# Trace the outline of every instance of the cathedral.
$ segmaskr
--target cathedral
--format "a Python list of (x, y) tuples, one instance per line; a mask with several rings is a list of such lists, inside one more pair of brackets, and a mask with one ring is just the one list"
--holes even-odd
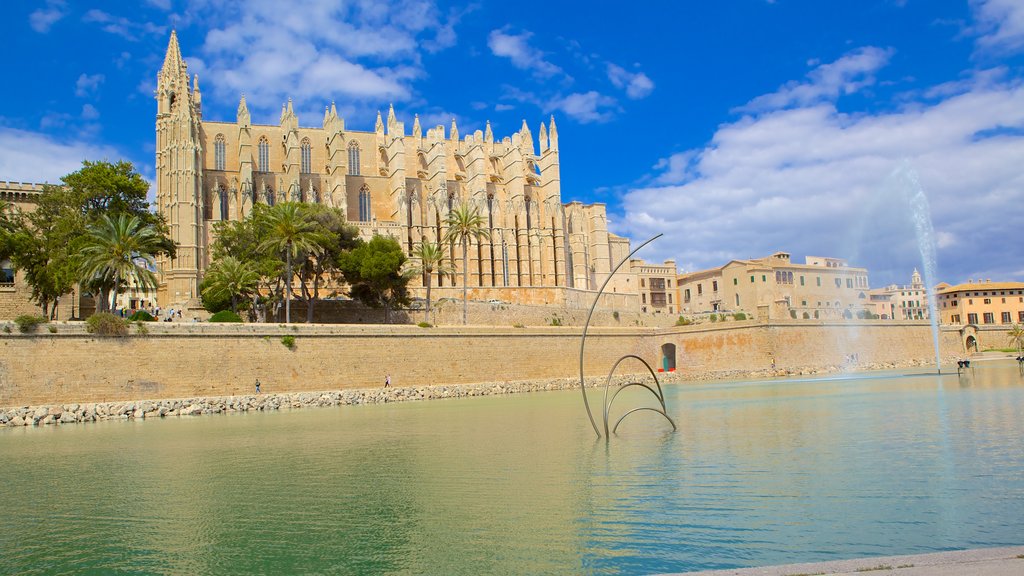
[[(158, 298), (162, 305), (197, 305), (197, 288), (209, 263), (215, 221), (244, 219), (257, 203), (292, 201), (322, 204), (340, 209), (365, 238), (380, 234), (396, 238), (408, 255), (420, 241), (437, 241), (445, 234), (445, 217), (452, 208), (466, 203), (480, 211), (491, 237), (470, 245), (468, 276), (473, 299), (556, 305), (581, 299), (580, 292), (597, 290), (616, 264), (629, 253), (629, 240), (608, 232), (604, 205), (562, 201), (558, 131), (553, 118), (539, 126), (536, 137), (524, 121), (518, 132), (498, 139), (487, 122), (486, 130), (460, 135), (457, 124), (422, 127), (417, 116), (409, 133), (390, 108), (385, 120), (378, 111), (374, 132), (348, 130), (333, 103), (325, 109), (320, 127), (301, 127), (290, 100), (282, 107), (279, 125), (254, 125), (243, 94), (234, 121), (204, 120), (198, 78), (190, 78), (173, 31), (157, 84), (156, 154), (157, 210), (165, 216), (178, 249), (175, 258), (162, 260)], [(450, 262), (461, 277), (462, 255), (460, 246), (451, 246)], [(451, 277), (440, 275), (431, 282), (444, 296), (445, 288), (453, 288)], [(617, 279), (608, 292), (630, 292), (630, 285)]]

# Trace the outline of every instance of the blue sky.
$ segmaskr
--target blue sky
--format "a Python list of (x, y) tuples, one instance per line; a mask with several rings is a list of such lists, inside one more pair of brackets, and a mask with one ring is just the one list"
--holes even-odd
[(457, 120), (462, 134), (492, 122), (496, 136), (510, 135), (525, 118), (534, 133), (553, 114), (559, 127), (563, 199), (607, 203), (611, 230), (639, 241), (662, 231), (666, 236), (640, 254), (650, 261), (673, 258), (688, 271), (785, 250), (801, 261), (804, 255), (839, 256), (870, 269), (872, 286), (908, 282), (912, 268), (921, 266), (910, 202), (918, 182), (927, 199), (937, 247), (937, 281), (1024, 280), (1024, 3), (1019, 0), (764, 0), (510, 3), (412, 0), (308, 0), (286, 10), (276, 1), (151, 0), (136, 2), (43, 0), (4, 3), (0, 10), (8, 32), (0, 39), (7, 90), (0, 92), (0, 179), (55, 182), (85, 159), (129, 159), (152, 180), (155, 102), (152, 93), (171, 29), (176, 29), (191, 71), (199, 74), (206, 119), (234, 120), (239, 94), (246, 93), (255, 122), (276, 123), (282, 102), (293, 97), (301, 125), (319, 125), (325, 105), (335, 100), (350, 129), (371, 131), (377, 110), (392, 104), (409, 126), (415, 112), (426, 126)]

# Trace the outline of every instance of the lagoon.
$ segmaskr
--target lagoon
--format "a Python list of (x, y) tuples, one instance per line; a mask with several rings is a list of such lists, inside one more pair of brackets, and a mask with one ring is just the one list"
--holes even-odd
[[(243, 414), (0, 430), (0, 555), (6, 572), (34, 574), (105, 572), (193, 574), (250, 573), (544, 574), (549, 573), (648, 574), (1021, 544), (1024, 533), (1024, 381), (1013, 362), (978, 362), (971, 376), (924, 374), (922, 370), (849, 375), (833, 378), (678, 384), (665, 387), (669, 413), (680, 427), (675, 434), (657, 414), (631, 416), (609, 442), (595, 437), (576, 391)], [(634, 403), (624, 394), (615, 403), (621, 409)]]

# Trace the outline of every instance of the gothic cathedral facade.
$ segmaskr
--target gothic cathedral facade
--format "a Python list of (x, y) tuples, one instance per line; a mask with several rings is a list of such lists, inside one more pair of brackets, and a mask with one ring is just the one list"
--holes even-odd
[[(165, 217), (178, 250), (175, 258), (161, 260), (158, 298), (162, 305), (196, 305), (199, 284), (209, 263), (215, 221), (244, 219), (257, 203), (305, 202), (337, 207), (365, 238), (377, 234), (395, 237), (409, 254), (420, 241), (438, 241), (445, 233), (445, 217), (453, 207), (468, 203), (485, 218), (491, 238), (471, 243), (469, 258), (469, 285), (480, 299), (494, 298), (523, 303), (561, 303), (573, 292), (597, 289), (617, 262), (629, 253), (629, 240), (609, 233), (604, 205), (562, 201), (558, 134), (554, 119), (540, 126), (537, 140), (524, 122), (519, 132), (497, 140), (489, 127), (461, 137), (454, 121), (446, 134), (445, 126), (422, 128), (417, 117), (409, 134), (390, 108), (385, 121), (378, 113), (374, 132), (347, 130), (333, 103), (325, 110), (321, 128), (300, 127), (290, 99), (282, 108), (279, 125), (253, 125), (244, 95), (239, 102), (235, 122), (204, 121), (198, 78), (190, 78), (173, 31), (157, 84), (156, 154), (157, 208)], [(452, 265), (462, 268), (461, 247), (451, 247)], [(441, 276), (432, 285), (443, 287), (452, 283)]]

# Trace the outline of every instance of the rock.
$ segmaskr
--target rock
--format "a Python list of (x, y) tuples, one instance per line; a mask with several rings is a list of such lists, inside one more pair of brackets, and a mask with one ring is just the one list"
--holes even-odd
[(73, 411), (67, 411), (63, 412), (59, 419), (59, 423), (72, 423), (77, 422), (77, 418)]
[(145, 412), (140, 408), (135, 410), (132, 414), (134, 418), (139, 419), (144, 419), (145, 415)]
[(39, 421), (40, 426), (41, 425), (48, 425), (54, 422), (54, 416), (48, 414)]

